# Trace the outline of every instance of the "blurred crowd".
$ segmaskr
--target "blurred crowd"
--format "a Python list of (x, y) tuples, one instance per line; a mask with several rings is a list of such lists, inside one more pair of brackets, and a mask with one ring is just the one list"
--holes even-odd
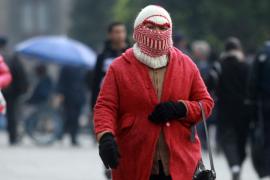
[[(234, 180), (239, 179), (242, 165), (247, 155), (247, 149), (250, 150), (254, 166), (260, 177), (270, 176), (270, 53), (270, 43), (267, 42), (252, 53), (248, 53), (237, 37), (229, 37), (224, 42), (224, 49), (220, 53), (205, 40), (196, 40), (192, 41), (182, 33), (174, 33), (174, 46), (192, 58), (199, 69), (209, 91), (216, 102), (216, 106), (208, 122), (209, 127), (216, 131), (210, 135), (216, 140), (215, 153), (224, 153), (228, 162)], [(89, 117), (85, 126), (88, 132), (94, 137), (91, 113), (96, 101), (103, 78), (109, 66), (113, 60), (131, 46), (125, 25), (120, 22), (114, 22), (108, 26), (106, 42), (102, 51), (97, 57), (95, 68), (91, 70), (73, 66), (60, 66), (57, 79), (51, 77), (47, 64), (37, 63), (30, 73), (26, 72), (24, 63), (17, 54), (10, 54), (7, 48), (8, 39), (0, 36), (0, 53), (4, 58), (8, 68), (0, 64), (0, 88), (6, 101), (7, 128), (10, 145), (18, 145), (20, 141), (20, 122), (28, 118), (23, 115), (28, 107), (35, 107), (34, 113), (41, 112), (45, 109), (51, 109), (58, 114), (63, 124), (56, 127), (54, 140), (61, 140), (65, 133), (69, 134), (72, 146), (79, 146), (78, 134), (83, 131), (81, 120), (83, 114)], [(48, 134), (53, 130), (52, 123), (50, 121), (41, 124), (47, 128), (39, 127), (38, 122), (28, 124), (25, 129), (33, 136), (44, 131)], [(207, 146), (203, 126), (199, 124), (197, 131), (200, 136), (203, 149), (207, 150)], [(32, 83), (33, 76), (36, 83)], [(5, 76), (10, 73), (10, 78)]]
[[(175, 35), (175, 46), (189, 55), (194, 61), (199, 69), (207, 87), (212, 96), (215, 100), (216, 104), (212, 114), (207, 123), (215, 128), (216, 153), (223, 152), (226, 158), (232, 173), (233, 180), (239, 179), (242, 165), (247, 156), (247, 148), (251, 150), (252, 161), (254, 166), (260, 177), (264, 177), (269, 176), (270, 161), (269, 156), (270, 149), (269, 148), (269, 110), (270, 84), (269, 73), (270, 68), (269, 64), (270, 60), (269, 56), (270, 48), (268, 41), (263, 46), (258, 48), (257, 52), (247, 54), (240, 40), (235, 37), (229, 37), (224, 43), (224, 47), (223, 51), (219, 53), (213, 50), (211, 46), (207, 41), (201, 40), (194, 41), (189, 44), (186, 38), (180, 35)], [(207, 146), (203, 126), (199, 124), (198, 131), (203, 149), (207, 150)]]

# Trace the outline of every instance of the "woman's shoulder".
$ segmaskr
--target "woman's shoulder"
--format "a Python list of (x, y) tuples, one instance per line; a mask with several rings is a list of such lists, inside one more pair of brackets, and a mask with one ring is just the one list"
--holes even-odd
[(129, 65), (133, 63), (134, 59), (134, 54), (133, 56), (132, 48), (131, 48), (129, 49), (128, 49), (123, 53), (121, 55), (114, 59), (110, 66), (110, 68), (114, 70), (115, 71), (119, 71), (128, 70), (129, 67), (130, 69)]
[(180, 50), (174, 47), (172, 51), (173, 56), (174, 56), (178, 63), (184, 65), (184, 67), (187, 67), (195, 70), (196, 68), (197, 70), (197, 67), (195, 63), (190, 56), (184, 53)]

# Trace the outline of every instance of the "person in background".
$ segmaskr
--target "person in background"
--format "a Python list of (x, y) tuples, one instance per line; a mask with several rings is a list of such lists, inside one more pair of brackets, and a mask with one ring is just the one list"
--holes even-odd
[(13, 80), (10, 86), (3, 91), (4, 96), (7, 102), (7, 128), (9, 135), (9, 141), (10, 145), (16, 145), (18, 142), (17, 126), (19, 118), (18, 112), (19, 104), (19, 99), (22, 95), (26, 93), (28, 89), (28, 82), (27, 75), (22, 64), (17, 56), (18, 55), (13, 55), (7, 62), (11, 72)]
[(5, 100), (6, 98), (7, 105), (6, 103), (7, 111), (7, 129), (9, 136), (9, 144), (11, 145), (15, 145), (18, 143), (17, 134), (17, 120), (18, 122), (17, 115), (18, 103), (19, 97), (27, 91), (28, 85), (27, 77), (23, 67), (16, 54), (14, 54), (11, 58), (8, 53), (7, 48), (8, 39), (5, 37), (0, 37), (0, 54), (2, 54), (3, 55), (6, 62), (10, 71), (12, 79), (12, 83), (5, 89), (3, 89), (3, 93)]
[(246, 156), (246, 146), (249, 130), (251, 115), (250, 106), (246, 104), (247, 94), (246, 94), (248, 85), (249, 67), (245, 59), (246, 59), (244, 55), (240, 41), (236, 37), (229, 38), (225, 43), (225, 51), (221, 54), (219, 62), (220, 62), (221, 69), (217, 86), (217, 94), (218, 100), (217, 104), (218, 108), (218, 130), (222, 148), (224, 152), (230, 168), (233, 180), (239, 180), (240, 176), (241, 168)]
[[(87, 73), (87, 85), (92, 92), (91, 100), (91, 104), (92, 108), (93, 108), (96, 102), (97, 97), (99, 93), (100, 88), (103, 78), (105, 75), (110, 65), (113, 61), (113, 60), (124, 52), (129, 46), (129, 44), (127, 40), (127, 33), (126, 28), (124, 24), (120, 22), (113, 22), (108, 26), (107, 35), (108, 39), (105, 41), (104, 48), (101, 54), (98, 55), (95, 68), (94, 71), (93, 78), (91, 77), (91, 73)], [(93, 80), (91, 84), (91, 82), (92, 78)]]
[(210, 66), (209, 59), (211, 53), (211, 49), (209, 45), (206, 41), (200, 40), (196, 40), (198, 41), (194, 41), (191, 46), (192, 54), (193, 59), (198, 67), (204, 80), (205, 82), (209, 71)]
[[(197, 41), (192, 42), (191, 47), (191, 55), (200, 72), (203, 79), (206, 85), (208, 85), (208, 81), (209, 73), (211, 66), (209, 59), (210, 58), (211, 50), (210, 46), (209, 45), (206, 41), (201, 40), (197, 40)], [(197, 127), (197, 131), (201, 141), (202, 148), (205, 150), (207, 150), (206, 136), (203, 123), (200, 123)], [(212, 114), (212, 116), (208, 118), (207, 125), (210, 126), (215, 125), (215, 109), (214, 107)], [(212, 97), (213, 97), (212, 91), (210, 90), (208, 86), (207, 87), (209, 92), (211, 93)]]
[(45, 65), (37, 65), (35, 69), (35, 75), (37, 76), (38, 80), (38, 82), (34, 89), (32, 94), (30, 97), (27, 101), (29, 104), (34, 105), (40, 104), (48, 102), (48, 101), (51, 96), (52, 91), (53, 93), (53, 83), (47, 72), (47, 69)]
[(267, 41), (257, 54), (254, 61), (252, 69), (252, 74), (250, 90), (251, 99), (255, 106), (254, 121), (254, 125), (252, 143), (252, 158), (254, 166), (259, 176), (263, 180), (270, 180), (270, 119), (270, 41)]
[(86, 70), (84, 68), (80, 67), (65, 66), (61, 69), (57, 86), (57, 92), (63, 101), (63, 114), (65, 121), (65, 129), (70, 136), (71, 140), (71, 144), (74, 146), (79, 146), (78, 138), (79, 122), (79, 118), (82, 111), (83, 106), (85, 105), (86, 99), (85, 82), (84, 84)]
[[(127, 39), (127, 33), (126, 26), (121, 22), (113, 22), (108, 26), (107, 35), (107, 39), (105, 42), (103, 51), (98, 55), (96, 64), (93, 72), (92, 74), (89, 70), (88, 74), (87, 72), (86, 81), (89, 90), (92, 91), (91, 101), (90, 103), (92, 107), (92, 110), (96, 102), (103, 79), (110, 65), (113, 61), (114, 59), (120, 55), (129, 47), (129, 43)], [(111, 173), (109, 170), (105, 170), (105, 174), (108, 179), (112, 178), (111, 177)], [(94, 133), (92, 121), (90, 123), (93, 136), (94, 138)]]

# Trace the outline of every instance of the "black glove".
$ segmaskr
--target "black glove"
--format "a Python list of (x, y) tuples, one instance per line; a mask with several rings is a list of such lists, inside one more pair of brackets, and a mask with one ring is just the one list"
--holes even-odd
[(187, 109), (186, 108), (183, 102), (176, 102), (171, 101), (167, 102), (164, 102), (159, 104), (155, 107), (153, 112), (149, 115), (148, 119), (153, 122), (156, 123), (164, 123), (173, 119), (176, 119), (181, 118), (186, 116)]
[(104, 164), (107, 169), (111, 168), (112, 169), (116, 169), (118, 165), (120, 156), (116, 142), (113, 135), (110, 133), (105, 133), (101, 138), (99, 142), (99, 154)]

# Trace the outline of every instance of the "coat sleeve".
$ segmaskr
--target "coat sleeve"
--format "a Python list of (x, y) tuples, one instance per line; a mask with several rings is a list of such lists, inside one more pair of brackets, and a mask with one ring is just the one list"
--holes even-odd
[(98, 96), (96, 104), (94, 108), (94, 123), (96, 135), (102, 132), (111, 132), (115, 136), (116, 121), (118, 114), (118, 107), (119, 101), (118, 103), (119, 97), (117, 85), (115, 74), (112, 67), (111, 66), (105, 76), (100, 92)]
[(198, 102), (201, 102), (203, 105), (205, 111), (206, 117), (209, 117), (211, 113), (212, 109), (214, 105), (214, 101), (213, 100), (209, 94), (203, 80), (202, 79), (199, 71), (196, 66), (193, 78), (192, 83), (189, 100), (185, 100), (183, 101), (185, 104), (187, 108), (187, 115), (186, 120), (191, 123), (196, 123), (202, 119), (201, 110)]
[(1, 55), (0, 57), (0, 89), (2, 89), (6, 87), (11, 83), (12, 79), (12, 77), (10, 71), (8, 67), (5, 63)]

